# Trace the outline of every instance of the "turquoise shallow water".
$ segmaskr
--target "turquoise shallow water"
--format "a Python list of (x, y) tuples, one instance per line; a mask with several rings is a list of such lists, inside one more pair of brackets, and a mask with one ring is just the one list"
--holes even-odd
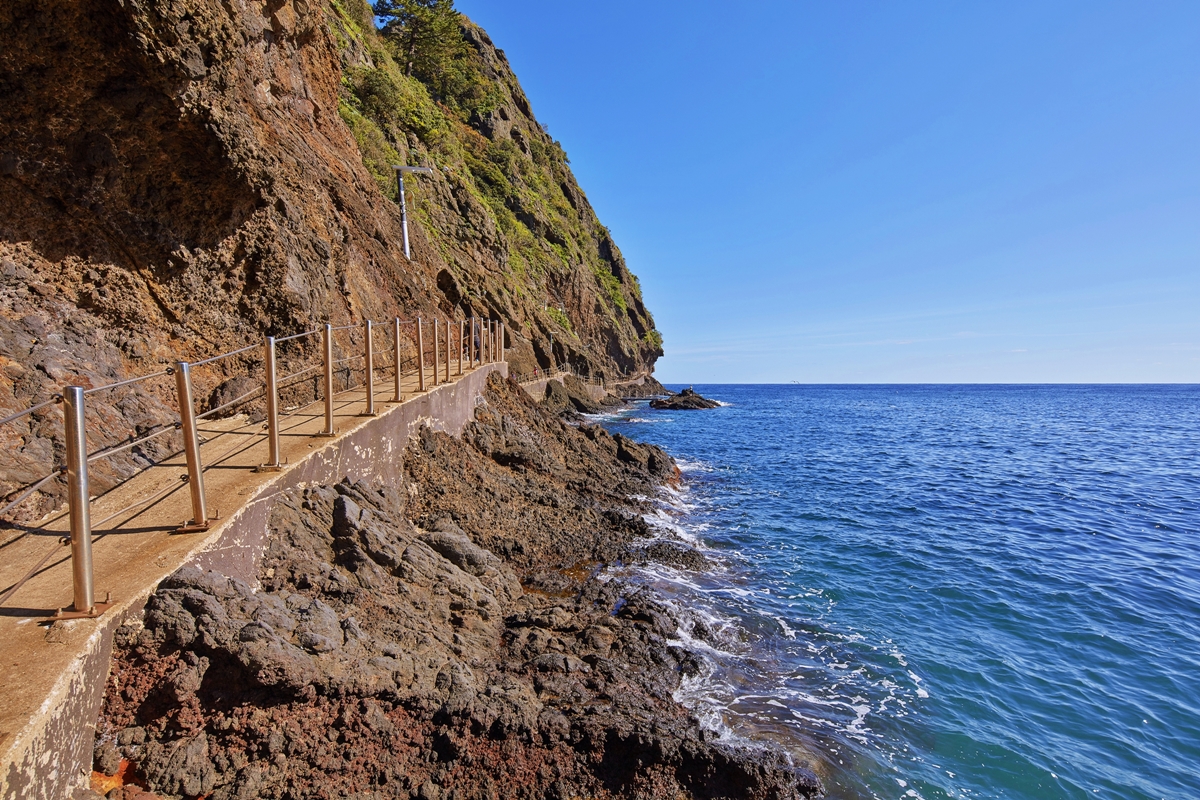
[(604, 421), (611, 430), (665, 446), (685, 466), (685, 487), (664, 502), (657, 523), (706, 547), (718, 568), (707, 574), (641, 568), (638, 577), (656, 584), (688, 612), (680, 640), (706, 654), (707, 671), (681, 689), (680, 698), (731, 738), (770, 739), (802, 755), (805, 746), (821, 754), (817, 764), (833, 798), (1200, 798), (1200, 387), (697, 386), (697, 391), (730, 404), (707, 412), (660, 412), (641, 406)]

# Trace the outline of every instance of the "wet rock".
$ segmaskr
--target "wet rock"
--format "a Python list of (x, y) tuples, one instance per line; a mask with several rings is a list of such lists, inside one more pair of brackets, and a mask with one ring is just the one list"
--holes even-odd
[(634, 563), (643, 563), (650, 562), (663, 564), (681, 569), (699, 572), (709, 570), (712, 565), (706, 557), (694, 548), (682, 543), (660, 540), (632, 549), (627, 559)]
[(651, 400), (649, 405), (653, 408), (667, 410), (695, 410), (716, 408), (720, 406), (719, 402), (701, 396), (692, 389), (688, 388), (673, 396), (665, 398)]

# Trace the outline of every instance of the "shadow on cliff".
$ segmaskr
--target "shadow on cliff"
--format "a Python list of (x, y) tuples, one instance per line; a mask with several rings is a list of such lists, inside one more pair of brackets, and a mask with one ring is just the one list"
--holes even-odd
[(212, 248), (234, 232), (254, 211), (260, 196), (230, 163), (220, 140), (201, 117), (177, 106), (178, 89), (206, 71), (203, 53), (197, 48), (181, 67), (154, 63), (134, 46), (128, 12), (118, 5), (93, 1), (60, 6), (50, 15), (40, 3), (14, 2), (0, 13), (8, 33), (0, 62), (0, 92), (8, 109), (0, 119), (0, 237), (29, 242), (47, 259), (58, 262), (69, 256), (142, 268), (169, 269), (172, 252)]

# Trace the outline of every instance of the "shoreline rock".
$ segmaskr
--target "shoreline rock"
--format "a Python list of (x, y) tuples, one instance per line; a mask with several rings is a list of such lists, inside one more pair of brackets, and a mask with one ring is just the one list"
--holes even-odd
[(460, 439), (424, 428), (408, 447), (404, 474), (385, 486), (346, 482), (292, 491), (279, 501), (269, 521), (270, 539), (256, 586), (186, 567), (161, 583), (141, 617), (119, 628), (97, 741), (96, 769), (108, 772), (127, 759), (152, 790), (164, 796), (251, 797), (459, 798), (508, 797), (798, 798), (819, 796), (820, 781), (777, 753), (719, 743), (672, 697), (681, 680), (701, 667), (696, 656), (670, 642), (680, 623), (652, 590), (617, 579), (598, 579), (605, 563), (659, 560), (702, 570), (706, 559), (685, 544), (654, 539), (636, 500), (678, 476), (673, 460), (660, 449), (587, 425), (571, 426), (527, 397), (517, 385), (495, 376)]
[(716, 408), (720, 406), (719, 402), (703, 397), (689, 387), (677, 394), (667, 398), (651, 400), (650, 407), (662, 410), (696, 410)]
[(656, 379), (652, 376), (646, 376), (641, 384), (630, 384), (622, 386), (620, 394), (625, 399), (639, 399), (671, 396), (675, 393), (665, 387)]
[(555, 414), (597, 414), (623, 405), (623, 399), (607, 391), (600, 399), (594, 398), (587, 384), (576, 376), (568, 374), (561, 379), (547, 381), (542, 400), (543, 407)]

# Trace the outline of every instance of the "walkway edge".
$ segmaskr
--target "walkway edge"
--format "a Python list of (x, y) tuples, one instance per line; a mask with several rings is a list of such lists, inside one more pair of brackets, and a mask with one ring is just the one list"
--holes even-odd
[[(453, 382), (413, 396), (323, 444), (258, 487), (238, 509), (219, 522), (183, 559), (163, 565), (139, 587), (128, 587), (123, 597), (101, 619), (58, 622), (65, 646), (77, 648), (77, 655), (59, 678), (33, 718), (8, 741), (0, 741), (6, 768), (0, 776), (0, 799), (69, 797), (88, 784), (92, 766), (95, 728), (109, 672), (114, 631), (130, 616), (138, 613), (160, 582), (185, 564), (210, 569), (252, 583), (256, 582), (259, 559), (267, 542), (266, 524), (277, 495), (292, 488), (336, 482), (344, 477), (379, 482), (400, 473), (409, 437), (425, 425), (457, 436), (472, 418), (490, 372), (498, 371), (506, 377), (509, 365), (499, 362), (483, 365)], [(90, 634), (76, 642), (73, 635), (91, 627)]]

